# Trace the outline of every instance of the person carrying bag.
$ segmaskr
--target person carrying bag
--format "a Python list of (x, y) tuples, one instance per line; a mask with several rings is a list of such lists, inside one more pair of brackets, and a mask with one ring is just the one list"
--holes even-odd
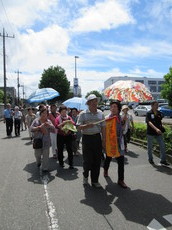
[(44, 108), (44, 109), (40, 111), (40, 117), (35, 119), (32, 123), (31, 128), (31, 132), (33, 132), (33, 147), (36, 160), (37, 167), (40, 167), (42, 163), (42, 171), (44, 172), (48, 172), (49, 160), (49, 155), (51, 142), (50, 137), (50, 132), (54, 132), (55, 128), (51, 121), (47, 119), (48, 113), (46, 108)]

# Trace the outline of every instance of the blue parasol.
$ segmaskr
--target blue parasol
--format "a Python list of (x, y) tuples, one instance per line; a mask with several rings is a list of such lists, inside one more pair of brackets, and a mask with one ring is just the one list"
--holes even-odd
[(45, 101), (50, 100), (60, 95), (59, 92), (58, 92), (55, 90), (51, 88), (40, 88), (42, 89), (38, 89), (29, 96), (28, 101), (29, 103), (38, 102), (38, 103), (41, 102)]
[(84, 98), (76, 97), (72, 97), (74, 98), (71, 98), (67, 100), (62, 103), (63, 104), (67, 107), (70, 108), (77, 108), (79, 110), (84, 110), (88, 108), (86, 104), (87, 100)]

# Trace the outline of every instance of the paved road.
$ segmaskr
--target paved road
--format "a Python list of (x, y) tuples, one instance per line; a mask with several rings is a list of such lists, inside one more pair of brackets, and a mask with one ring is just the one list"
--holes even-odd
[(0, 122), (0, 185), (0, 230), (63, 230), (132, 230), (155, 229), (172, 229), (172, 182), (171, 184), (172, 169), (163, 167), (158, 165), (159, 159), (155, 158), (156, 165), (154, 167), (148, 164), (147, 159), (146, 151), (133, 145), (129, 145), (130, 152), (126, 155), (125, 162), (125, 180), (129, 187), (128, 189), (122, 189), (116, 184), (117, 178), (117, 166), (115, 161), (112, 162), (109, 173), (110, 177), (106, 179), (103, 176), (103, 170), (101, 167), (100, 182), (102, 185), (102, 189), (95, 189), (90, 186), (84, 188), (82, 184), (82, 156), (78, 156), (74, 158), (75, 166), (75, 170), (69, 170), (66, 163), (64, 169), (60, 169), (57, 162), (51, 156), (50, 161), (50, 174), (42, 176), (36, 167), (32, 148), (28, 139), (27, 131), (21, 132), (21, 137), (8, 139), (5, 136), (5, 129), (4, 124)]

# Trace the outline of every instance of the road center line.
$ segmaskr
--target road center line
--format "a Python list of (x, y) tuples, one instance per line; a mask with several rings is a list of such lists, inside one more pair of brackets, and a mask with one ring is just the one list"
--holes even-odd
[(57, 214), (55, 208), (55, 207), (52, 201), (50, 200), (48, 191), (48, 187), (47, 185), (49, 180), (48, 176), (44, 176), (42, 179), (42, 181), (44, 188), (44, 194), (46, 202), (47, 208), (46, 214), (48, 218), (49, 224), (49, 229), (52, 230), (60, 230), (58, 222), (58, 219), (56, 218)]

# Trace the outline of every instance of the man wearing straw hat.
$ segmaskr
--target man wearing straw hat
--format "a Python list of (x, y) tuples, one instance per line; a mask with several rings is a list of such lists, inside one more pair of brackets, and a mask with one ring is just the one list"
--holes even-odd
[(91, 180), (92, 186), (96, 187), (97, 188), (101, 187), (101, 186), (98, 181), (100, 170), (101, 159), (102, 151), (102, 145), (105, 149), (105, 126), (104, 115), (101, 111), (97, 109), (98, 102), (98, 98), (94, 94), (90, 94), (87, 98), (87, 100), (86, 104), (88, 105), (88, 109), (85, 110), (80, 113), (79, 116), (77, 123), (78, 129), (82, 131), (82, 140), (83, 162), (83, 185), (87, 185), (88, 183), (89, 171), (91, 171)]

